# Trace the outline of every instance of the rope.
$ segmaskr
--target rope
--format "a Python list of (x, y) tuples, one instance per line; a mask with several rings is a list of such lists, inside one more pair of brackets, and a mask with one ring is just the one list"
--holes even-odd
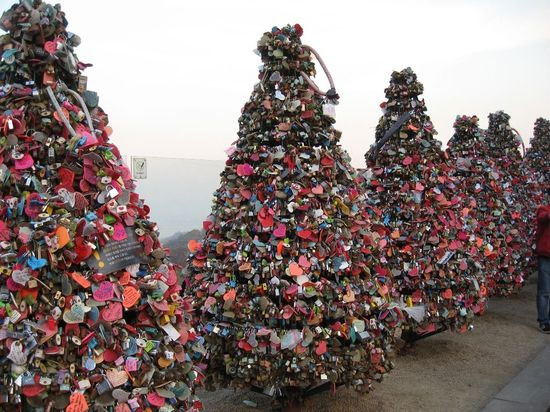
[[(70, 89), (64, 84), (60, 82), (59, 85), (61, 90), (67, 92), (73, 96), (79, 103), (85, 115), (88, 126), (92, 135), (96, 137), (95, 131), (91, 117), (88, 109), (82, 97), (76, 92)], [(47, 86), (46, 90), (49, 96), (51, 101), (64, 124), (74, 137), (76, 133), (63, 112), (50, 86)]]
[(512, 128), (512, 131), (516, 133), (517, 137), (519, 140), (522, 146), (523, 156), (521, 157), (525, 157), (526, 151), (524, 142), (519, 132), (514, 128)]
[(316, 58), (320, 64), (329, 82), (330, 86), (330, 90), (326, 92), (322, 92), (312, 79), (304, 72), (300, 71), (301, 75), (315, 92), (320, 95), (325, 96), (330, 93), (337, 96), (333, 79), (326, 65), (321, 57), (317, 51), (310, 46), (306, 45), (302, 45), (303, 49), (310, 51)]
[(391, 138), (400, 127), (412, 117), (413, 111), (409, 111), (402, 114), (401, 115), (385, 134), (381, 140), (372, 147), (369, 151), (368, 157), (371, 161), (375, 161), (378, 154), (380, 150)]
[(62, 90), (63, 90), (69, 93), (78, 100), (79, 103), (85, 114), (89, 129), (93, 136), (96, 137), (91, 116), (87, 107), (82, 97), (76, 92), (70, 89), (64, 84), (61, 85)]
[(47, 86), (46, 90), (49, 96), (51, 101), (64, 124), (67, 128), (73, 137), (77, 135), (75, 131), (69, 122), (62, 110), (50, 86)]

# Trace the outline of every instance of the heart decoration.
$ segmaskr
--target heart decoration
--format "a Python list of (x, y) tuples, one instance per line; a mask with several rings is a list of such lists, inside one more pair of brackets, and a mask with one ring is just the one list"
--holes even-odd
[(96, 301), (103, 302), (113, 299), (114, 295), (114, 284), (109, 281), (103, 281), (95, 291), (93, 291), (93, 297)]
[(147, 396), (147, 401), (152, 405), (156, 407), (162, 407), (165, 403), (165, 399), (155, 392), (150, 392)]
[[(76, 324), (81, 323), (84, 321), (86, 309), (83, 303), (73, 303), (70, 309), (63, 313), (63, 319), (66, 323), (71, 324)], [(86, 308), (89, 309), (91, 308)]]
[(324, 189), (322, 185), (318, 185), (312, 188), (312, 193), (318, 195), (322, 194), (324, 193)]
[(15, 169), (20, 170), (24, 170), (29, 168), (33, 166), (34, 165), (34, 161), (31, 155), (27, 153), (20, 159), (15, 160)]
[(237, 175), (242, 177), (243, 176), (249, 176), (253, 174), (254, 173), (254, 169), (253, 168), (250, 164), (246, 163), (244, 164), (237, 165)]
[(462, 246), (462, 242), (461, 242), (458, 240), (454, 240), (450, 242), (449, 249), (454, 251), (460, 249)]
[(113, 225), (114, 231), (112, 238), (116, 241), (120, 241), (125, 240), (128, 236), (123, 225), (119, 222), (118, 222)]
[(29, 269), (25, 267), (25, 268), (21, 270), (17, 269), (12, 271), (11, 277), (14, 282), (19, 284), (25, 286), (29, 280), (30, 280), (31, 276)]
[(236, 146), (232, 145), (234, 146), (231, 146), (224, 150), (227, 155), (230, 156), (237, 150)]
[(272, 211), (266, 207), (264, 207), (259, 211), (258, 215), (258, 219), (264, 228), (267, 228), (273, 226), (274, 222), (273, 215)]
[(302, 254), (299, 258), (298, 262), (300, 266), (306, 269), (309, 269), (311, 266), (311, 264), (309, 260), (303, 255)]
[(130, 392), (127, 392), (121, 389), (114, 389), (112, 392), (112, 394), (113, 398), (120, 402), (126, 402), (129, 398), (131, 394)]
[(319, 356), (320, 356), (327, 352), (327, 343), (325, 340), (321, 340), (323, 341), (320, 341), (316, 349), (315, 348), (315, 353)]
[(114, 388), (116, 388), (123, 385), (124, 384), (128, 381), (128, 376), (126, 372), (126, 371), (113, 368), (107, 370), (106, 374), (107, 378), (113, 387)]
[(17, 365), (21, 366), (26, 364), (27, 360), (27, 355), (24, 351), (23, 349), (23, 345), (18, 341), (13, 341), (10, 347), (10, 351), (7, 357), (9, 359), (16, 365)]
[(297, 232), (298, 237), (302, 238), (303, 239), (307, 239), (311, 236), (312, 232), (309, 230), (302, 230)]
[(384, 285), (379, 288), (378, 287), (378, 291), (379, 295), (384, 296), (388, 294), (389, 290), (388, 286), (386, 285)]
[(78, 392), (74, 392), (70, 397), (70, 403), (65, 410), (65, 412), (85, 412), (89, 410), (89, 407), (87, 402), (86, 399), (82, 393)]
[[(31, 228), (27, 227), (20, 227), (18, 235), (18, 239), (23, 243), (25, 244), (29, 243), (32, 239), (33, 231)], [(8, 232), (8, 239), (6, 240), (9, 240), (9, 229)], [(0, 233), (0, 238), (2, 237)]]
[(103, 319), (108, 322), (114, 322), (123, 319), (123, 308), (121, 302), (109, 302), (109, 304), (101, 310), (100, 314)]
[(27, 264), (32, 270), (37, 270), (47, 265), (47, 260), (42, 258), (39, 259), (33, 256), (32, 256), (27, 259)]
[(81, 274), (77, 272), (72, 272), (71, 275), (72, 279), (78, 284), (85, 289), (89, 288), (91, 285), (90, 281), (87, 279)]
[(78, 211), (82, 211), (86, 209), (89, 205), (89, 202), (83, 194), (79, 192), (75, 192), (74, 195), (74, 209)]
[(129, 308), (135, 305), (139, 300), (141, 296), (140, 290), (136, 288), (131, 286), (128, 286), (124, 288), (123, 297), (123, 305), (125, 308)]
[(289, 272), (291, 276), (299, 276), (303, 274), (303, 270), (300, 266), (300, 265), (294, 262), (292, 262), (289, 266)]
[(211, 296), (209, 296), (205, 301), (203, 305), (206, 309), (207, 309), (216, 304), (217, 301), (215, 297)]
[(223, 297), (224, 301), (234, 301), (236, 297), (236, 290), (234, 289), (230, 289), (229, 291), (225, 293)]
[(275, 230), (273, 231), (273, 235), (278, 238), (284, 238), (286, 235), (286, 225), (284, 224), (279, 224)]
[(192, 240), (189, 240), (187, 245), (188, 249), (191, 253), (195, 253), (200, 250), (201, 244), (200, 242), (194, 239), (190, 239)]

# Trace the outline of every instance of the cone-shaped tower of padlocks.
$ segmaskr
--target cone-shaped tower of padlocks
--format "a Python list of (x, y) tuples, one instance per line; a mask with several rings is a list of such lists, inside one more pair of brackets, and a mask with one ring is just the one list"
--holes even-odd
[(502, 185), (502, 172), (495, 165), (492, 159), (486, 157), (487, 149), (484, 133), (478, 128), (478, 117), (457, 116), (454, 126), (456, 132), (449, 141), (447, 152), (451, 161), (456, 169), (455, 176), (462, 181), (463, 193), (472, 218), (472, 231), (485, 242), (485, 247), (480, 258), (484, 266), (486, 275), (486, 284), (489, 295), (507, 295), (516, 289), (520, 284), (516, 279), (522, 279), (523, 275), (522, 271), (516, 265), (509, 265), (509, 256), (513, 253), (512, 246), (506, 241), (515, 236), (515, 220), (510, 212)]
[(230, 147), (220, 186), (216, 192), (211, 215), (205, 223), (206, 235), (191, 257), (188, 266), (190, 284), (185, 292), (194, 298), (200, 321), (195, 329), (205, 337), (208, 354), (207, 382), (216, 386), (273, 388), (283, 394), (291, 388), (305, 388), (326, 380), (367, 390), (371, 381), (380, 378), (391, 366), (386, 354), (388, 334), (383, 317), (390, 309), (382, 280), (371, 274), (362, 262), (362, 253), (356, 240), (361, 232), (366, 233), (368, 222), (360, 220), (360, 192), (355, 182), (356, 174), (345, 151), (339, 145), (340, 133), (333, 128), (333, 113), (338, 97), (333, 89), (322, 94), (310, 79), (315, 72), (311, 48), (301, 44), (302, 28), (297, 25), (271, 29), (259, 40), (257, 50), (262, 60), (259, 79), (239, 119), (238, 140)]
[(403, 305), (409, 319), (408, 330), (417, 334), (428, 333), (444, 327), (464, 331), (470, 325), (475, 314), (483, 311), (485, 296), (484, 280), (477, 259), (484, 244), (471, 230), (472, 217), (461, 193), (459, 180), (452, 176), (453, 168), (440, 148), (440, 142), (434, 138), (435, 131), (426, 110), (425, 103), (419, 97), (423, 92), (423, 87), (412, 70), (408, 68), (400, 72), (392, 72), (390, 85), (385, 91), (387, 99), (381, 106), (384, 112), (376, 129), (376, 142), (366, 155), (369, 168), (364, 174), (367, 194), (380, 207), (385, 228), (385, 235), (382, 240), (384, 255), (383, 261), (391, 270), (404, 300)]
[(192, 393), (192, 384), (199, 375), (191, 358), (200, 355), (201, 347), (190, 326), (188, 307), (181, 297), (175, 268), (166, 261), (166, 252), (159, 243), (156, 225), (148, 219), (148, 208), (135, 192), (129, 169), (125, 165), (116, 146), (108, 141), (111, 131), (106, 114), (99, 108), (97, 94), (86, 89), (86, 79), (80, 72), (88, 65), (80, 61), (73, 51), (81, 39), (66, 30), (67, 19), (59, 7), (36, 0), (14, 5), (2, 15), (0, 25), (7, 33), (0, 38), (2, 53), (0, 64), (0, 178), (2, 182), (0, 197), (0, 256), (2, 267), (0, 282), (0, 345), (1, 361), (0, 410), (20, 410), (85, 411), (88, 407), (117, 406), (117, 411), (195, 409), (201, 406)]
[(493, 292), (497, 294), (507, 294), (515, 282), (517, 288), (521, 287), (528, 272), (527, 268), (531, 262), (532, 252), (531, 246), (533, 242), (532, 238), (534, 234), (532, 222), (534, 218), (535, 209), (531, 202), (531, 196), (528, 181), (530, 177), (526, 175), (523, 162), (519, 148), (521, 144), (519, 137), (514, 132), (509, 122), (511, 116), (501, 111), (489, 114), (489, 126), (487, 130), (485, 139), (487, 143), (485, 157), (492, 160), (498, 169), (500, 185), (503, 191), (503, 196), (507, 206), (507, 216), (509, 216), (509, 227), (505, 237), (506, 252), (500, 265), (501, 270), (499, 283)]
[[(543, 118), (538, 118), (535, 123), (533, 137), (530, 142), (530, 147), (527, 151), (525, 161), (530, 172), (533, 173), (533, 191), (539, 194), (539, 199), (536, 199), (537, 203), (542, 202), (548, 202), (550, 197), (548, 190), (550, 187), (550, 121)], [(543, 201), (542, 193), (547, 197)]]

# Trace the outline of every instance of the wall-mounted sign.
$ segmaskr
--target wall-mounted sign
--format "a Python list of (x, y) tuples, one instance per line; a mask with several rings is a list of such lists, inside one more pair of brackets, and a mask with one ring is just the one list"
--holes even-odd
[(136, 179), (146, 179), (147, 177), (147, 159), (143, 157), (132, 157), (132, 168), (133, 178)]

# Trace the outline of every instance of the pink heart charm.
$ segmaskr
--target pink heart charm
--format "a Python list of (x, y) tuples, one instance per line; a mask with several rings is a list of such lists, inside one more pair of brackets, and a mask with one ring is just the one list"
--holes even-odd
[(279, 224), (275, 230), (273, 231), (273, 235), (278, 238), (284, 238), (286, 235), (286, 225), (282, 224)]
[(125, 227), (119, 222), (118, 222), (113, 225), (114, 231), (112, 238), (116, 241), (121, 241), (126, 239), (127, 238), (127, 234), (125, 230)]
[(15, 161), (15, 168), (18, 170), (24, 170), (29, 168), (33, 166), (34, 165), (34, 161), (32, 157), (27, 153), (20, 159), (16, 160)]
[(250, 164), (246, 163), (245, 164), (241, 164), (237, 166), (237, 175), (242, 176), (249, 176), (253, 174), (254, 173), (254, 169), (253, 168)]
[(156, 407), (162, 407), (166, 400), (155, 392), (150, 392), (147, 396), (147, 401), (152, 405)]
[(312, 188), (312, 193), (318, 195), (323, 193), (324, 191), (323, 187), (322, 185), (318, 185)]
[(101, 302), (107, 301), (113, 298), (114, 296), (114, 288), (112, 283), (108, 281), (104, 281), (102, 282), (101, 282), (98, 288), (93, 292), (93, 296), (94, 300)]
[(302, 255), (302, 256), (299, 257), (299, 261), (298, 262), (300, 266), (307, 269), (311, 267), (311, 265), (309, 261), (306, 257)]

